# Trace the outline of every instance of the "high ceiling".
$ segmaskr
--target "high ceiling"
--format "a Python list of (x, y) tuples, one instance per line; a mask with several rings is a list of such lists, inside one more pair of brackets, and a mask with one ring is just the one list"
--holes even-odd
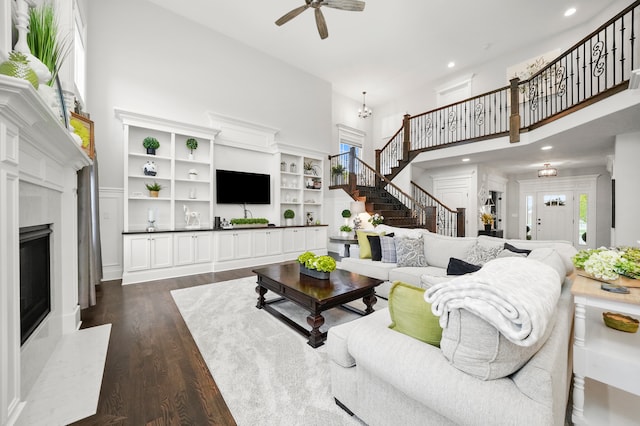
[[(291, 10), (305, 4), (303, 0), (255, 0), (233, 1), (191, 0), (147, 0), (153, 3), (290, 64), (331, 83), (334, 91), (360, 102), (362, 90), (367, 90), (367, 104), (375, 108), (397, 96), (451, 76), (474, 72), (475, 68), (496, 58), (512, 54), (518, 49), (531, 48), (545, 39), (561, 35), (585, 24), (600, 25), (634, 1), (630, 0), (399, 0), (367, 0), (364, 12), (351, 12), (322, 7), (330, 36), (323, 41), (319, 37), (312, 8), (280, 27), (273, 22)], [(550, 161), (559, 167), (575, 168), (606, 164), (606, 156), (612, 153), (615, 130), (607, 133), (594, 122), (542, 142), (555, 145), (554, 151), (540, 152), (540, 144), (478, 154), (470, 161), (501, 169), (508, 174), (527, 172), (540, 167), (543, 162)], [(638, 131), (640, 124), (622, 114), (617, 130)], [(452, 158), (436, 160), (438, 167), (459, 164), (460, 155)], [(424, 161), (416, 166), (427, 168), (436, 166), (434, 162)], [(569, 17), (563, 15), (569, 7), (576, 7), (576, 13)], [(455, 61), (456, 67), (450, 70), (446, 64)]]
[[(473, 70), (473, 66), (511, 52), (518, 48), (534, 45), (537, 40), (562, 33), (602, 15), (599, 24), (612, 17), (602, 13), (617, 2), (621, 4), (620, 10), (632, 1), (577, 0), (368, 0), (363, 12), (352, 12), (322, 7), (330, 37), (321, 41), (317, 31), (313, 11), (309, 9), (279, 28), (274, 22), (285, 13), (304, 4), (304, 0), (253, 0), (231, 1), (193, 0), (149, 0), (149, 1), (284, 61), (332, 83), (335, 91), (353, 99), (361, 100), (361, 91), (367, 90), (367, 104), (380, 105), (395, 95), (404, 93), (463, 69)], [(567, 18), (562, 15), (570, 6), (578, 9), (573, 16)], [(457, 64), (453, 71), (447, 65), (451, 60)]]

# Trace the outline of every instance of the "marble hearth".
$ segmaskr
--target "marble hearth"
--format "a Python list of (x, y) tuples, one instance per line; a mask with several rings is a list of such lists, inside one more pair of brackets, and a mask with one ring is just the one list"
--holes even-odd
[[(73, 140), (28, 82), (0, 75), (0, 378), (0, 424), (12, 424), (20, 413), (31, 390), (63, 336), (76, 332), (80, 322), (77, 289), (77, 232), (76, 171), (91, 163), (90, 159)], [(51, 223), (50, 253), (51, 311), (21, 347), (20, 342), (19, 229), (26, 227)]]

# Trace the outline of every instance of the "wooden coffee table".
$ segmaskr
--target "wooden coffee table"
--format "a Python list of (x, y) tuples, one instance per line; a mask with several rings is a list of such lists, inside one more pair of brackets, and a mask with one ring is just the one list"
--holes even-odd
[[(328, 280), (322, 280), (299, 274), (299, 262), (275, 265), (252, 270), (257, 274), (257, 283), (256, 292), (258, 296), (257, 308), (265, 310), (304, 336), (308, 338), (308, 344), (315, 348), (323, 345), (327, 336), (327, 332), (321, 332), (320, 328), (325, 322), (322, 312), (333, 308), (340, 307), (364, 316), (374, 311), (373, 306), (377, 301), (374, 288), (384, 281), (341, 270), (332, 271)], [(306, 317), (310, 331), (300, 325), (271, 306), (286, 300), (293, 302), (311, 313)], [(361, 298), (362, 298), (367, 308), (363, 311), (345, 304)], [(282, 297), (266, 301), (264, 296), (270, 290)]]

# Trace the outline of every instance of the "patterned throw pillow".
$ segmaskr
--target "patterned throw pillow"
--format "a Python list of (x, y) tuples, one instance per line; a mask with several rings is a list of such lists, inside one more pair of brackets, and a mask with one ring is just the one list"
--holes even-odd
[(382, 253), (382, 257), (381, 261), (384, 263), (397, 263), (396, 248), (394, 238), (390, 236), (381, 236), (380, 239), (381, 249)]
[(487, 262), (496, 258), (503, 250), (503, 246), (485, 247), (475, 243), (467, 253), (464, 260), (469, 263), (482, 266)]
[(424, 252), (424, 242), (422, 238), (408, 238), (394, 237), (395, 239), (396, 252), (398, 267), (424, 267), (428, 266)]

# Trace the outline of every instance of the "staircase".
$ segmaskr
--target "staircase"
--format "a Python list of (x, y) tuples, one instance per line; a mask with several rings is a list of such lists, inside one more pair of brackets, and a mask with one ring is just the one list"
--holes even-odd
[(383, 189), (375, 187), (360, 186), (356, 186), (356, 190), (353, 195), (356, 200), (364, 201), (366, 211), (381, 214), (384, 218), (384, 223), (391, 226), (400, 227), (412, 227), (410, 228), (420, 227), (417, 218), (412, 216), (412, 211), (387, 191)]
[(425, 228), (432, 232), (445, 233), (452, 236), (464, 236), (464, 210), (455, 213), (456, 219), (455, 224), (463, 224), (459, 226), (438, 227), (438, 209), (443, 207), (439, 201), (433, 199), (428, 202), (420, 202), (414, 197), (406, 193), (357, 157), (353, 148), (350, 152), (329, 157), (331, 174), (330, 189), (342, 189), (356, 201), (363, 201), (367, 212), (372, 215), (377, 213), (383, 216), (385, 224), (398, 227), (420, 227)]

